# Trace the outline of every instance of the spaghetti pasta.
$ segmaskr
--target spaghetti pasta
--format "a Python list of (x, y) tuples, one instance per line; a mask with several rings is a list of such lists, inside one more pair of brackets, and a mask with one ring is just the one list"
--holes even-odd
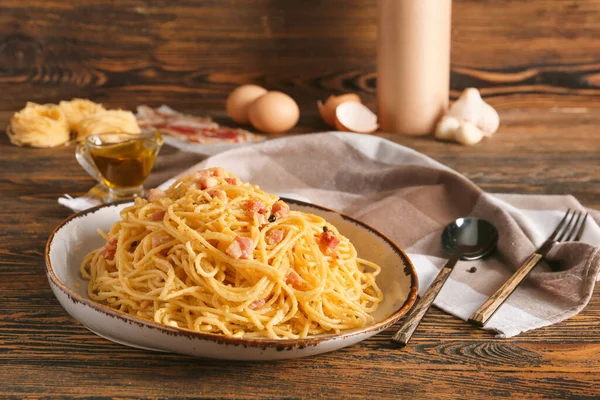
[(151, 190), (147, 200), (139, 198), (121, 212), (121, 221), (115, 223), (105, 237), (108, 243), (86, 255), (81, 265), (81, 275), (89, 280), (88, 291), (90, 298), (131, 315), (166, 325), (201, 332), (221, 334), (231, 337), (298, 338), (341, 331), (364, 326), (372, 321), (371, 314), (384, 298), (375, 281), (380, 267), (358, 257), (354, 246), (331, 225), (319, 216), (290, 210), (286, 203), (220, 168), (215, 168), (198, 172), (178, 180), (167, 191)]

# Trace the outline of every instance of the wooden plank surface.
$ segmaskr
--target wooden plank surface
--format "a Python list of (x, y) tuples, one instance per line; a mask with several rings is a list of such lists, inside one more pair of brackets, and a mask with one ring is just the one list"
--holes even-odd
[[(83, 396), (131, 398), (150, 397), (273, 398), (455, 398), (464, 396), (530, 398), (593, 398), (600, 395), (600, 338), (600, 305), (599, 288), (586, 309), (579, 315), (563, 323), (505, 340), (500, 340), (434, 308), (428, 314), (407, 348), (400, 350), (390, 344), (392, 329), (352, 347), (313, 358), (264, 363), (211, 361), (170, 354), (162, 354), (133, 349), (109, 342), (89, 332), (66, 313), (54, 298), (44, 275), (43, 248), (50, 231), (71, 212), (58, 205), (55, 200), (61, 193), (82, 194), (94, 183), (75, 162), (73, 148), (47, 149), (13, 148), (3, 135), (0, 140), (0, 349), (0, 397)], [(435, 141), (429, 138), (412, 138), (383, 135), (433, 157), (463, 173), (486, 190), (500, 192), (574, 194), (587, 206), (600, 208), (600, 137), (597, 133), (600, 111), (577, 114), (547, 111), (503, 111), (501, 115), (503, 123), (500, 132), (491, 140), (470, 148)], [(308, 119), (297, 131), (312, 131), (318, 124), (316, 119)], [(1, 122), (7, 121), (9, 113), (1, 113)]]
[[(315, 112), (315, 101), (333, 92), (356, 91), (362, 94), (369, 106), (375, 107), (376, 0), (278, 1), (261, 0), (163, 1), (127, 0), (116, 2), (96, 0), (3, 0), (0, 15), (0, 90), (3, 94), (0, 110), (16, 110), (27, 101), (52, 102), (76, 96), (91, 98), (114, 107), (133, 108), (142, 101), (154, 105), (167, 104), (187, 111), (210, 111), (222, 109), (227, 93), (240, 83), (253, 82), (289, 93), (298, 101), (303, 113)], [(452, 39), (452, 93), (454, 97), (466, 86), (479, 86), (493, 105), (501, 109), (528, 108), (599, 108), (600, 80), (600, 0), (454, 0)]]
[[(560, 324), (502, 341), (434, 308), (425, 318), (409, 347), (399, 351), (390, 344), (392, 329), (347, 349), (307, 359), (260, 363), (222, 362), (138, 350), (111, 343), (87, 331), (64, 311), (52, 294), (44, 274), (43, 249), (50, 231), (71, 212), (55, 203), (61, 193), (84, 194), (94, 183), (75, 162), (72, 148), (48, 149), (15, 148), (0, 132), (0, 397), (66, 397), (131, 398), (151, 397), (266, 398), (459, 398), (471, 397), (556, 398), (597, 398), (600, 394), (600, 288), (582, 314)], [(317, 116), (315, 101), (335, 92), (358, 91), (370, 107), (375, 108), (376, 0), (279, 1), (263, 0), (144, 1), (3, 0), (0, 6), (0, 127), (27, 101), (54, 102), (76, 96), (90, 98), (112, 107), (133, 108), (139, 104), (167, 104), (184, 111), (205, 112), (223, 118), (224, 98), (237, 84), (251, 82), (287, 92), (298, 101), (302, 114), (297, 133), (327, 129)], [(383, 135), (426, 154), (466, 175), (488, 192), (573, 194), (586, 206), (600, 209), (600, 54), (600, 0), (454, 0), (452, 48), (452, 97), (468, 86), (479, 86), (487, 100), (501, 111), (501, 131), (491, 140), (470, 148), (424, 139)]]

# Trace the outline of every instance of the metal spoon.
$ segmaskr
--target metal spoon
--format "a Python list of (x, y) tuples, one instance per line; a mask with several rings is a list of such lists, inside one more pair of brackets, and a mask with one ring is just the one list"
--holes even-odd
[(448, 225), (442, 233), (442, 244), (452, 255), (429, 288), (424, 294), (419, 302), (408, 314), (399, 330), (394, 335), (391, 341), (406, 346), (410, 339), (451, 273), (458, 260), (475, 260), (483, 257), (493, 251), (496, 247), (498, 236), (498, 231), (491, 223), (485, 220), (473, 218), (459, 218)]

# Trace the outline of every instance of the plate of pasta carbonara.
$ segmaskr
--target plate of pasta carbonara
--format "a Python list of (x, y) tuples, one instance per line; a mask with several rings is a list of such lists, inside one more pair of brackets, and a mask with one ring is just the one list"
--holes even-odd
[(47, 274), (53, 291), (65, 309), (90, 330), (110, 340), (135, 347), (214, 358), (255, 360), (300, 357), (331, 351), (356, 343), (384, 330), (406, 313), (415, 300), (418, 286), (415, 270), (405, 253), (388, 238), (364, 224), (334, 211), (300, 201), (280, 198), (238, 178), (221, 168), (210, 168), (179, 178), (165, 190), (151, 189), (147, 198), (137, 198), (134, 202), (101, 206), (75, 215), (61, 224), (50, 237), (46, 251)]

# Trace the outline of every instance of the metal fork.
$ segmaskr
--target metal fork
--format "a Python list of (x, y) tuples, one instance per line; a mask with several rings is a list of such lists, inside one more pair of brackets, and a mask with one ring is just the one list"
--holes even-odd
[(588, 213), (584, 214), (580, 211), (568, 209), (564, 216), (554, 231), (544, 243), (532, 254), (527, 259), (511, 277), (476, 311), (470, 316), (469, 321), (480, 327), (484, 325), (495, 313), (506, 300), (539, 262), (550, 250), (554, 245), (560, 242), (573, 241), (579, 241), (583, 233), (585, 223)]

